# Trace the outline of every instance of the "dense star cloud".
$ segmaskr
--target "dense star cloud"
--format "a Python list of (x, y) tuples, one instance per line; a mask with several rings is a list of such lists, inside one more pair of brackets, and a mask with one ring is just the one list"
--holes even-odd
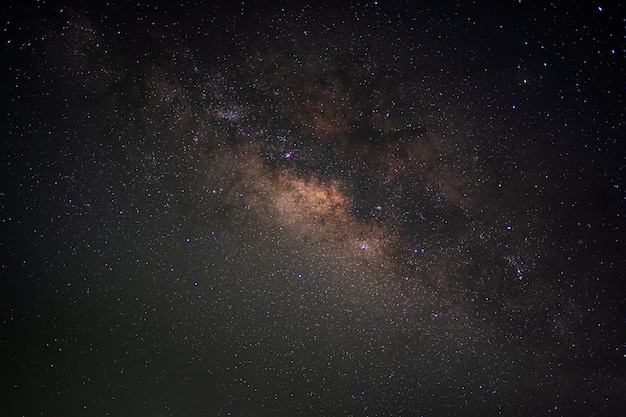
[(294, 2), (262, 2), (225, 5), (8, 5), (3, 34), (4, 73), (1, 213), (2, 279), (0, 361), (3, 373), (1, 415), (310, 416), (349, 415), (618, 415), (624, 406), (626, 341), (623, 279), (624, 185), (623, 47), (619, 42), (620, 8), (589, 5), (531, 7), (521, 2), (493, 7), (384, 1), (312, 6)]

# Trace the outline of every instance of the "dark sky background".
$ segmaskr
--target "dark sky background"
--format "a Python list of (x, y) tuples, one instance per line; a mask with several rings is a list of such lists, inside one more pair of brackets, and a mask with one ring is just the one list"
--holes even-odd
[(430, 2), (384, 0), (363, 2), (175, 2), (165, 4), (20, 1), (2, 5), (2, 137), (0, 143), (0, 416), (575, 416), (618, 416), (626, 406), (626, 325), (624, 231), (626, 212), (624, 86), (624, 8), (616, 2)]

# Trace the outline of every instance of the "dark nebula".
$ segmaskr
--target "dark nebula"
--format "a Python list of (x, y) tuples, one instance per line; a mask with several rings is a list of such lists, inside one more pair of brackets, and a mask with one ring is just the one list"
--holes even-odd
[(4, 6), (0, 218), (2, 254), (0, 360), (3, 375), (0, 416), (100, 416), (618, 416), (625, 408), (626, 310), (624, 284), (625, 158), (623, 7), (580, 2), (560, 6), (528, 2), (448, 4), (388, 0), (363, 2), (237, 2), (184, 4), (22, 2)]

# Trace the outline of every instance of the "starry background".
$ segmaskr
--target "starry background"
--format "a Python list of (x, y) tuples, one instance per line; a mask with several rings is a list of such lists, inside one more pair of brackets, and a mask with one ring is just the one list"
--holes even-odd
[(625, 355), (624, 226), (626, 212), (624, 138), (624, 9), (612, 2), (442, 2), (380, 1), (360, 2), (269, 2), (177, 3), (10, 2), (2, 8), (2, 135), (0, 157), (0, 368), (2, 372), (0, 412), (3, 416), (272, 416), (619, 415), (626, 405)]

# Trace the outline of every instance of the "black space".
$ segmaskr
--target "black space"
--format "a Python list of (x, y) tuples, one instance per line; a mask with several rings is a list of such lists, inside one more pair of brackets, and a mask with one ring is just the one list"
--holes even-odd
[(616, 2), (425, 2), (383, 0), (363, 2), (169, 2), (165, 3), (21, 1), (2, 5), (2, 138), (0, 152), (0, 369), (2, 373), (0, 416), (619, 416), (625, 408), (626, 321), (624, 240), (626, 171), (624, 100), (624, 7)]

